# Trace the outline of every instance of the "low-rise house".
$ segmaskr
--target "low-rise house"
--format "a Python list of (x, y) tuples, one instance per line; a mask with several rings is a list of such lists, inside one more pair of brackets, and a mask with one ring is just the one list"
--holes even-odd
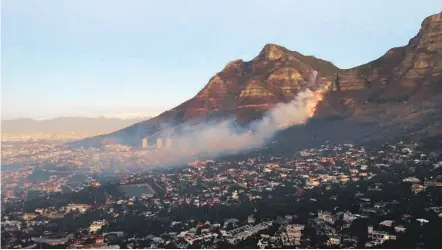
[(385, 220), (381, 222), (380, 221), (380, 225), (382, 225), (388, 227), (392, 227), (394, 222), (393, 220)]
[(89, 227), (89, 231), (91, 232), (95, 232), (99, 230), (105, 225), (108, 223), (104, 220), (100, 220), (98, 221), (94, 221)]
[(23, 215), (23, 219), (26, 220), (26, 221), (35, 219), (37, 216), (37, 214), (35, 213), (24, 213)]
[(406, 230), (406, 228), (402, 225), (397, 225), (399, 226), (395, 226), (394, 228), (396, 232), (405, 232)]
[(422, 191), (426, 188), (425, 187), (424, 185), (415, 183), (415, 185), (414, 183), (411, 187), (412, 192), (417, 193)]
[(341, 244), (341, 240), (339, 236), (338, 235), (334, 235), (334, 236), (328, 238), (327, 243), (327, 245), (332, 246), (339, 246)]
[(74, 236), (73, 234), (69, 234), (63, 237), (54, 237), (50, 236), (42, 237), (33, 237), (30, 239), (36, 243), (44, 243), (50, 245), (60, 245), (68, 243)]
[(318, 219), (322, 220), (331, 224), (334, 224), (336, 220), (336, 219), (330, 212), (326, 212), (320, 211), (318, 214)]
[(403, 181), (404, 182), (416, 183), (420, 183), (421, 182), (418, 178), (414, 177), (406, 177), (408, 178), (404, 178)]
[(290, 245), (300, 245), (300, 240), (302, 235), (302, 231), (303, 231), (305, 226), (300, 224), (290, 224), (286, 226), (286, 232), (288, 239), (288, 240), (290, 243)]
[(4, 228), (5, 231), (16, 231), (21, 230), (22, 224), (20, 221), (16, 221), (12, 220), (10, 221), (6, 220), (1, 223)]
[(73, 203), (69, 204), (65, 207), (65, 211), (68, 213), (74, 211), (80, 211), (78, 212), (83, 213), (87, 211), (90, 207), (90, 205), (86, 204), (71, 204)]
[(396, 236), (394, 235), (389, 234), (389, 233), (384, 231), (380, 231), (374, 230), (373, 226), (369, 226), (368, 229), (368, 235), (371, 245), (374, 246), (383, 244), (385, 241), (390, 240), (396, 240)]
[(345, 212), (343, 216), (343, 220), (347, 222), (347, 223), (351, 222), (356, 219), (357, 219), (357, 216), (355, 214), (351, 214), (353, 213), (346, 211), (348, 212)]

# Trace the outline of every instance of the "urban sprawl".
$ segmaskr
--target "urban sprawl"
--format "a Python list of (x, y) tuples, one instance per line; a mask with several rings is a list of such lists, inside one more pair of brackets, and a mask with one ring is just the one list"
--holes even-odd
[(406, 247), (441, 248), (440, 233), (442, 229), (442, 155), (413, 142), (401, 142), (364, 148), (352, 144), (336, 145), (325, 142), (319, 147), (276, 153), (263, 150), (212, 159), (196, 160), (182, 166), (162, 168), (152, 164), (156, 151), (169, 149), (172, 141), (158, 142), (151, 148), (144, 139), (139, 148), (111, 144), (103, 149), (93, 148), (68, 149), (61, 143), (54, 141), (2, 141), (2, 173), (1, 180), (2, 208), (1, 212), (2, 248), (39, 248), (43, 247), (72, 248), (321, 248), (367, 248), (380, 247), (395, 248)]

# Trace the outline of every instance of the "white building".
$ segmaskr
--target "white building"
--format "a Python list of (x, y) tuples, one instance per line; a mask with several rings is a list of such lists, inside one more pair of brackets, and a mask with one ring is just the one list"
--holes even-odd
[(107, 224), (108, 223), (104, 220), (100, 220), (98, 221), (94, 221), (89, 227), (89, 231), (92, 232), (96, 232), (102, 228), (103, 226)]
[(394, 228), (396, 232), (405, 232), (406, 230), (406, 228), (402, 225), (397, 225), (399, 226), (395, 226)]
[(392, 226), (394, 222), (393, 220), (385, 220), (381, 222), (380, 221), (380, 225), (382, 225), (388, 227), (392, 227)]
[(422, 182), (417, 178), (415, 177), (406, 177), (408, 178), (404, 178), (403, 181), (404, 182), (418, 183)]
[(50, 245), (58, 245), (65, 244), (71, 240), (74, 236), (73, 234), (69, 234), (64, 237), (58, 238), (37, 237), (33, 237), (30, 239), (36, 243), (44, 243)]
[(238, 198), (238, 192), (235, 190), (232, 194), (232, 199), (237, 200)]
[(163, 146), (163, 142), (162, 138), (158, 138), (156, 141), (156, 147), (157, 149), (161, 149)]
[(170, 149), (172, 146), (172, 137), (171, 139), (170, 137), (166, 139), (165, 147), (168, 149)]
[(18, 221), (11, 220), (11, 221), (6, 220), (1, 223), (5, 230), (6, 231), (16, 231), (21, 230), (22, 226), (22, 222)]
[(303, 229), (304, 231), (304, 225), (298, 224), (290, 224), (286, 226), (286, 231), (289, 245), (300, 245), (300, 241), (302, 234)]
[(351, 222), (356, 219), (357, 219), (357, 216), (353, 214), (350, 212), (345, 212), (343, 216), (343, 220), (347, 222)]
[(90, 207), (90, 205), (84, 204), (68, 204), (65, 208), (66, 212), (68, 213), (72, 211), (77, 211), (77, 210), (81, 213), (83, 213), (87, 211)]
[(372, 245), (380, 245), (384, 243), (385, 241), (390, 240), (396, 240), (396, 236), (394, 235), (392, 235), (387, 232), (374, 230), (372, 226), (369, 226), (368, 229), (368, 236), (371, 241), (372, 242), (368, 242)]
[(400, 151), (402, 151), (402, 153), (406, 153), (411, 154), (412, 152), (413, 151), (409, 148), (404, 148)]
[(327, 245), (332, 246), (336, 246), (340, 245), (341, 241), (340, 237), (338, 236), (332, 236), (331, 238), (330, 236), (327, 242)]
[(248, 225), (243, 226), (229, 231), (225, 233), (225, 236), (227, 236), (227, 240), (229, 243), (234, 245), (257, 233), (260, 231), (269, 227), (272, 225), (272, 222), (263, 222), (254, 226)]

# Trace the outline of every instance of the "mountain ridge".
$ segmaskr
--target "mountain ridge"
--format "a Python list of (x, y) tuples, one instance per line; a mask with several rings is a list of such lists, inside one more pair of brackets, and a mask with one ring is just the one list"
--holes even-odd
[(330, 105), (339, 110), (346, 109), (348, 116), (374, 116), (370, 112), (370, 108), (375, 110), (382, 106), (388, 107), (399, 106), (417, 106), (426, 101), (434, 98), (437, 103), (442, 91), (441, 77), (442, 75), (442, 12), (426, 18), (422, 23), (421, 28), (416, 36), (409, 40), (408, 44), (402, 47), (397, 47), (389, 50), (381, 57), (373, 61), (354, 68), (339, 71), (339, 95), (331, 96), (327, 98), (330, 101), (337, 98), (341, 99), (338, 105)]
[[(355, 124), (367, 122), (377, 123), (379, 133), (387, 135), (389, 130), (403, 129), (404, 125), (410, 124), (410, 128), (403, 130), (403, 133), (420, 133), (419, 124), (428, 120), (427, 124), (434, 126), (430, 134), (438, 130), (439, 115), (437, 107), (440, 103), (442, 66), (442, 12), (425, 18), (417, 35), (411, 39), (405, 46), (392, 48), (376, 60), (348, 69), (339, 69), (333, 63), (297, 52), (275, 44), (266, 44), (257, 56), (250, 61), (236, 60), (227, 63), (224, 69), (211, 78), (205, 86), (192, 98), (152, 119), (138, 123), (107, 135), (87, 139), (80, 143), (96, 145), (103, 139), (112, 138), (114, 142), (133, 145), (138, 145), (141, 138), (152, 135), (163, 128), (165, 123), (169, 128), (188, 122), (195, 124), (208, 121), (233, 118), (240, 124), (247, 124), (254, 120), (259, 119), (269, 110), (279, 103), (289, 103), (302, 89), (316, 87), (308, 86), (309, 78), (314, 71), (327, 82), (333, 84), (332, 90), (327, 93), (316, 109), (313, 119), (326, 119), (330, 117), (339, 117), (355, 121)], [(432, 116), (437, 118), (430, 122)]]

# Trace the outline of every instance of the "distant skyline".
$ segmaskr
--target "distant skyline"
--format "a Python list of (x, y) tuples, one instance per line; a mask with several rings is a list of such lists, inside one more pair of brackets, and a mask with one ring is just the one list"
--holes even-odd
[(45, 119), (62, 116), (117, 117), (136, 115), (152, 116), (174, 107), (192, 97), (208, 82), (209, 78), (221, 70), (230, 61), (237, 59), (250, 60), (258, 54), (265, 44), (274, 43), (295, 51), (330, 61), (340, 68), (354, 67), (378, 58), (391, 48), (405, 45), (417, 33), (424, 18), (442, 11), (442, 1), (393, 1), (377, 0), (364, 2), (347, 0), (335, 1), (320, 0), (274, 1), (255, 0), (245, 1), (166, 1), (41, 0), (3, 0), (1, 18), (2, 40), (1, 77), (2, 119), (25, 117), (37, 119)]

